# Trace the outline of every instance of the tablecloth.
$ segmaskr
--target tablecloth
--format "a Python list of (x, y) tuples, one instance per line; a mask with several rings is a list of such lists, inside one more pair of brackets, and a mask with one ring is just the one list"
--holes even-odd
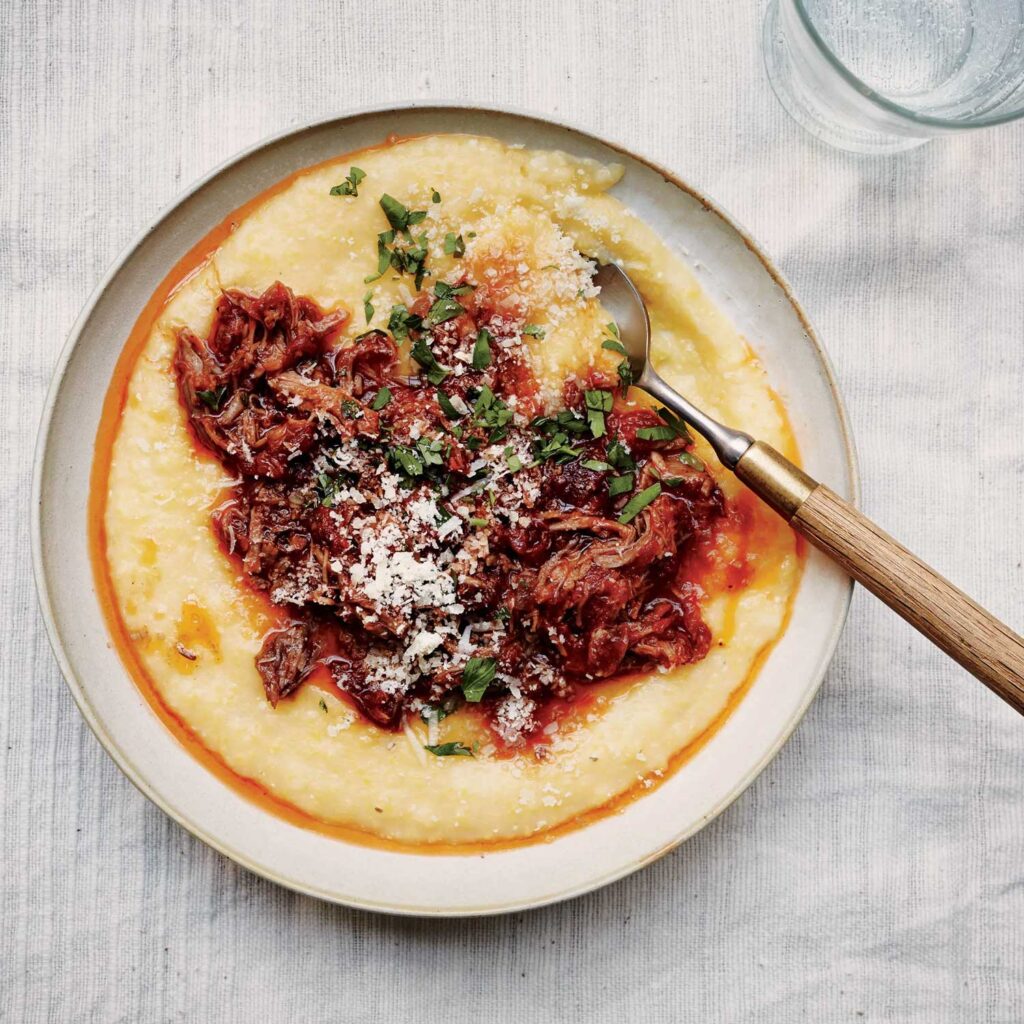
[(455, 0), (253, 2), (10, 0), (0, 11), (0, 337), (2, 384), (0, 575), (4, 641), (0, 665), (0, 887), (0, 1019), (6, 1022), (317, 1021), (571, 1022), (780, 1021), (1010, 1022), (1024, 1020), (1024, 722), (870, 597), (859, 592), (823, 690), (789, 744), (738, 802), (684, 847), (630, 879), (567, 904), (508, 917), (468, 921), (409, 921), (336, 908), (274, 887), (204, 847), (147, 802), (117, 770), (80, 719), (51, 656), (36, 605), (28, 541), (30, 465), (42, 399), (66, 332), (104, 271), (133, 235), (195, 178), (268, 133), (359, 105), (438, 99), (516, 105), (622, 141), (711, 193), (760, 239), (790, 279), (834, 360), (860, 452), (865, 509), (1019, 630), (1023, 627), (1024, 495), (1024, 125), (942, 140), (901, 156), (863, 158), (825, 149), (789, 120), (767, 87), (759, 51), (762, 3), (632, 0)]

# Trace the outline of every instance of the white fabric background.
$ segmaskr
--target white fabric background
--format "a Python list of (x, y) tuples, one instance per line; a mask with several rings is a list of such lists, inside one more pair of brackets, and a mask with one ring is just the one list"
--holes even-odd
[(875, 602), (860, 593), (824, 689), (791, 742), (742, 799), (696, 838), (640, 875), (569, 904), (503, 919), (419, 922), (352, 912), (288, 893), (245, 873), (174, 826), (124, 780), (81, 721), (51, 659), (35, 604), (28, 548), (28, 491), (33, 442), (45, 389), (64, 336), (101, 274), (130, 238), (193, 179), (266, 134), (360, 104), (435, 98), (519, 105), (625, 142), (710, 192), (760, 239), (788, 275), (835, 361), (861, 454), (865, 509), (1021, 630), (1024, 464), (1024, 125), (943, 141), (899, 157), (859, 159), (820, 147), (789, 121), (765, 85), (758, 47), (762, 3), (628, 0), (235, 3), (6, 0), (0, 12), (0, 355), (2, 370), (0, 573), (5, 638), (0, 663), (1, 866), (0, 1017), (4, 1022), (297, 1021), (809, 1021), (1004, 1022), (1024, 1020), (1024, 722)]

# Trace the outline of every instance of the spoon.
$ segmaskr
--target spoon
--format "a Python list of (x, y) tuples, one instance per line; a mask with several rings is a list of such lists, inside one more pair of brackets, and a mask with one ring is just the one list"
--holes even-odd
[(671, 388), (654, 369), (650, 361), (650, 320), (643, 300), (630, 278), (614, 264), (600, 266), (594, 280), (601, 289), (601, 301), (617, 323), (633, 376), (633, 382), (699, 432), (709, 443), (722, 463), (805, 538), (1020, 713), (1024, 715), (1024, 640), (897, 542), (844, 499), (816, 481), (766, 443), (716, 421)]

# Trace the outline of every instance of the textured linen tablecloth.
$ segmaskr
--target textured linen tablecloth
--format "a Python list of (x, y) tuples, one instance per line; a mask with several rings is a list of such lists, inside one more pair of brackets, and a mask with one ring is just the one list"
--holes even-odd
[(4, 1022), (315, 1021), (815, 1021), (983, 1022), (1024, 1020), (1024, 722), (866, 594), (859, 593), (824, 688), (789, 744), (739, 801), (685, 846), (630, 879), (568, 904), (508, 917), (459, 922), (395, 919), (333, 907), (274, 887), (206, 848), (147, 802), (118, 771), (83, 723), (52, 659), (36, 607), (28, 544), (30, 462), (43, 397), (64, 336), (103, 272), (133, 235), (195, 178), (267, 134), (358, 105), (433, 99), (517, 105), (629, 144), (709, 192), (758, 237), (788, 276), (835, 362), (859, 448), (865, 510), (1020, 630), (1024, 484), (1024, 125), (937, 142), (902, 156), (863, 159), (824, 149), (791, 123), (768, 90), (759, 53), (761, 2), (371, 2), (5, 2), (0, 10), (0, 339), (3, 389), (1, 565), (5, 642), (0, 662), (1, 880), (0, 1017)]

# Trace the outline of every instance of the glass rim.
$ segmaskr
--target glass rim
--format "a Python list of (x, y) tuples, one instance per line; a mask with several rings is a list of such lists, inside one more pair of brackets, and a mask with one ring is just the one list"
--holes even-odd
[(852, 72), (829, 46), (818, 31), (804, 5), (804, 0), (790, 0), (804, 27), (815, 44), (829, 63), (847, 83), (854, 87), (858, 93), (876, 105), (909, 121), (917, 124), (954, 130), (966, 130), (1002, 124), (1024, 117), (1024, 107), (1018, 110), (982, 116), (968, 120), (944, 118), (920, 114), (885, 97)]

